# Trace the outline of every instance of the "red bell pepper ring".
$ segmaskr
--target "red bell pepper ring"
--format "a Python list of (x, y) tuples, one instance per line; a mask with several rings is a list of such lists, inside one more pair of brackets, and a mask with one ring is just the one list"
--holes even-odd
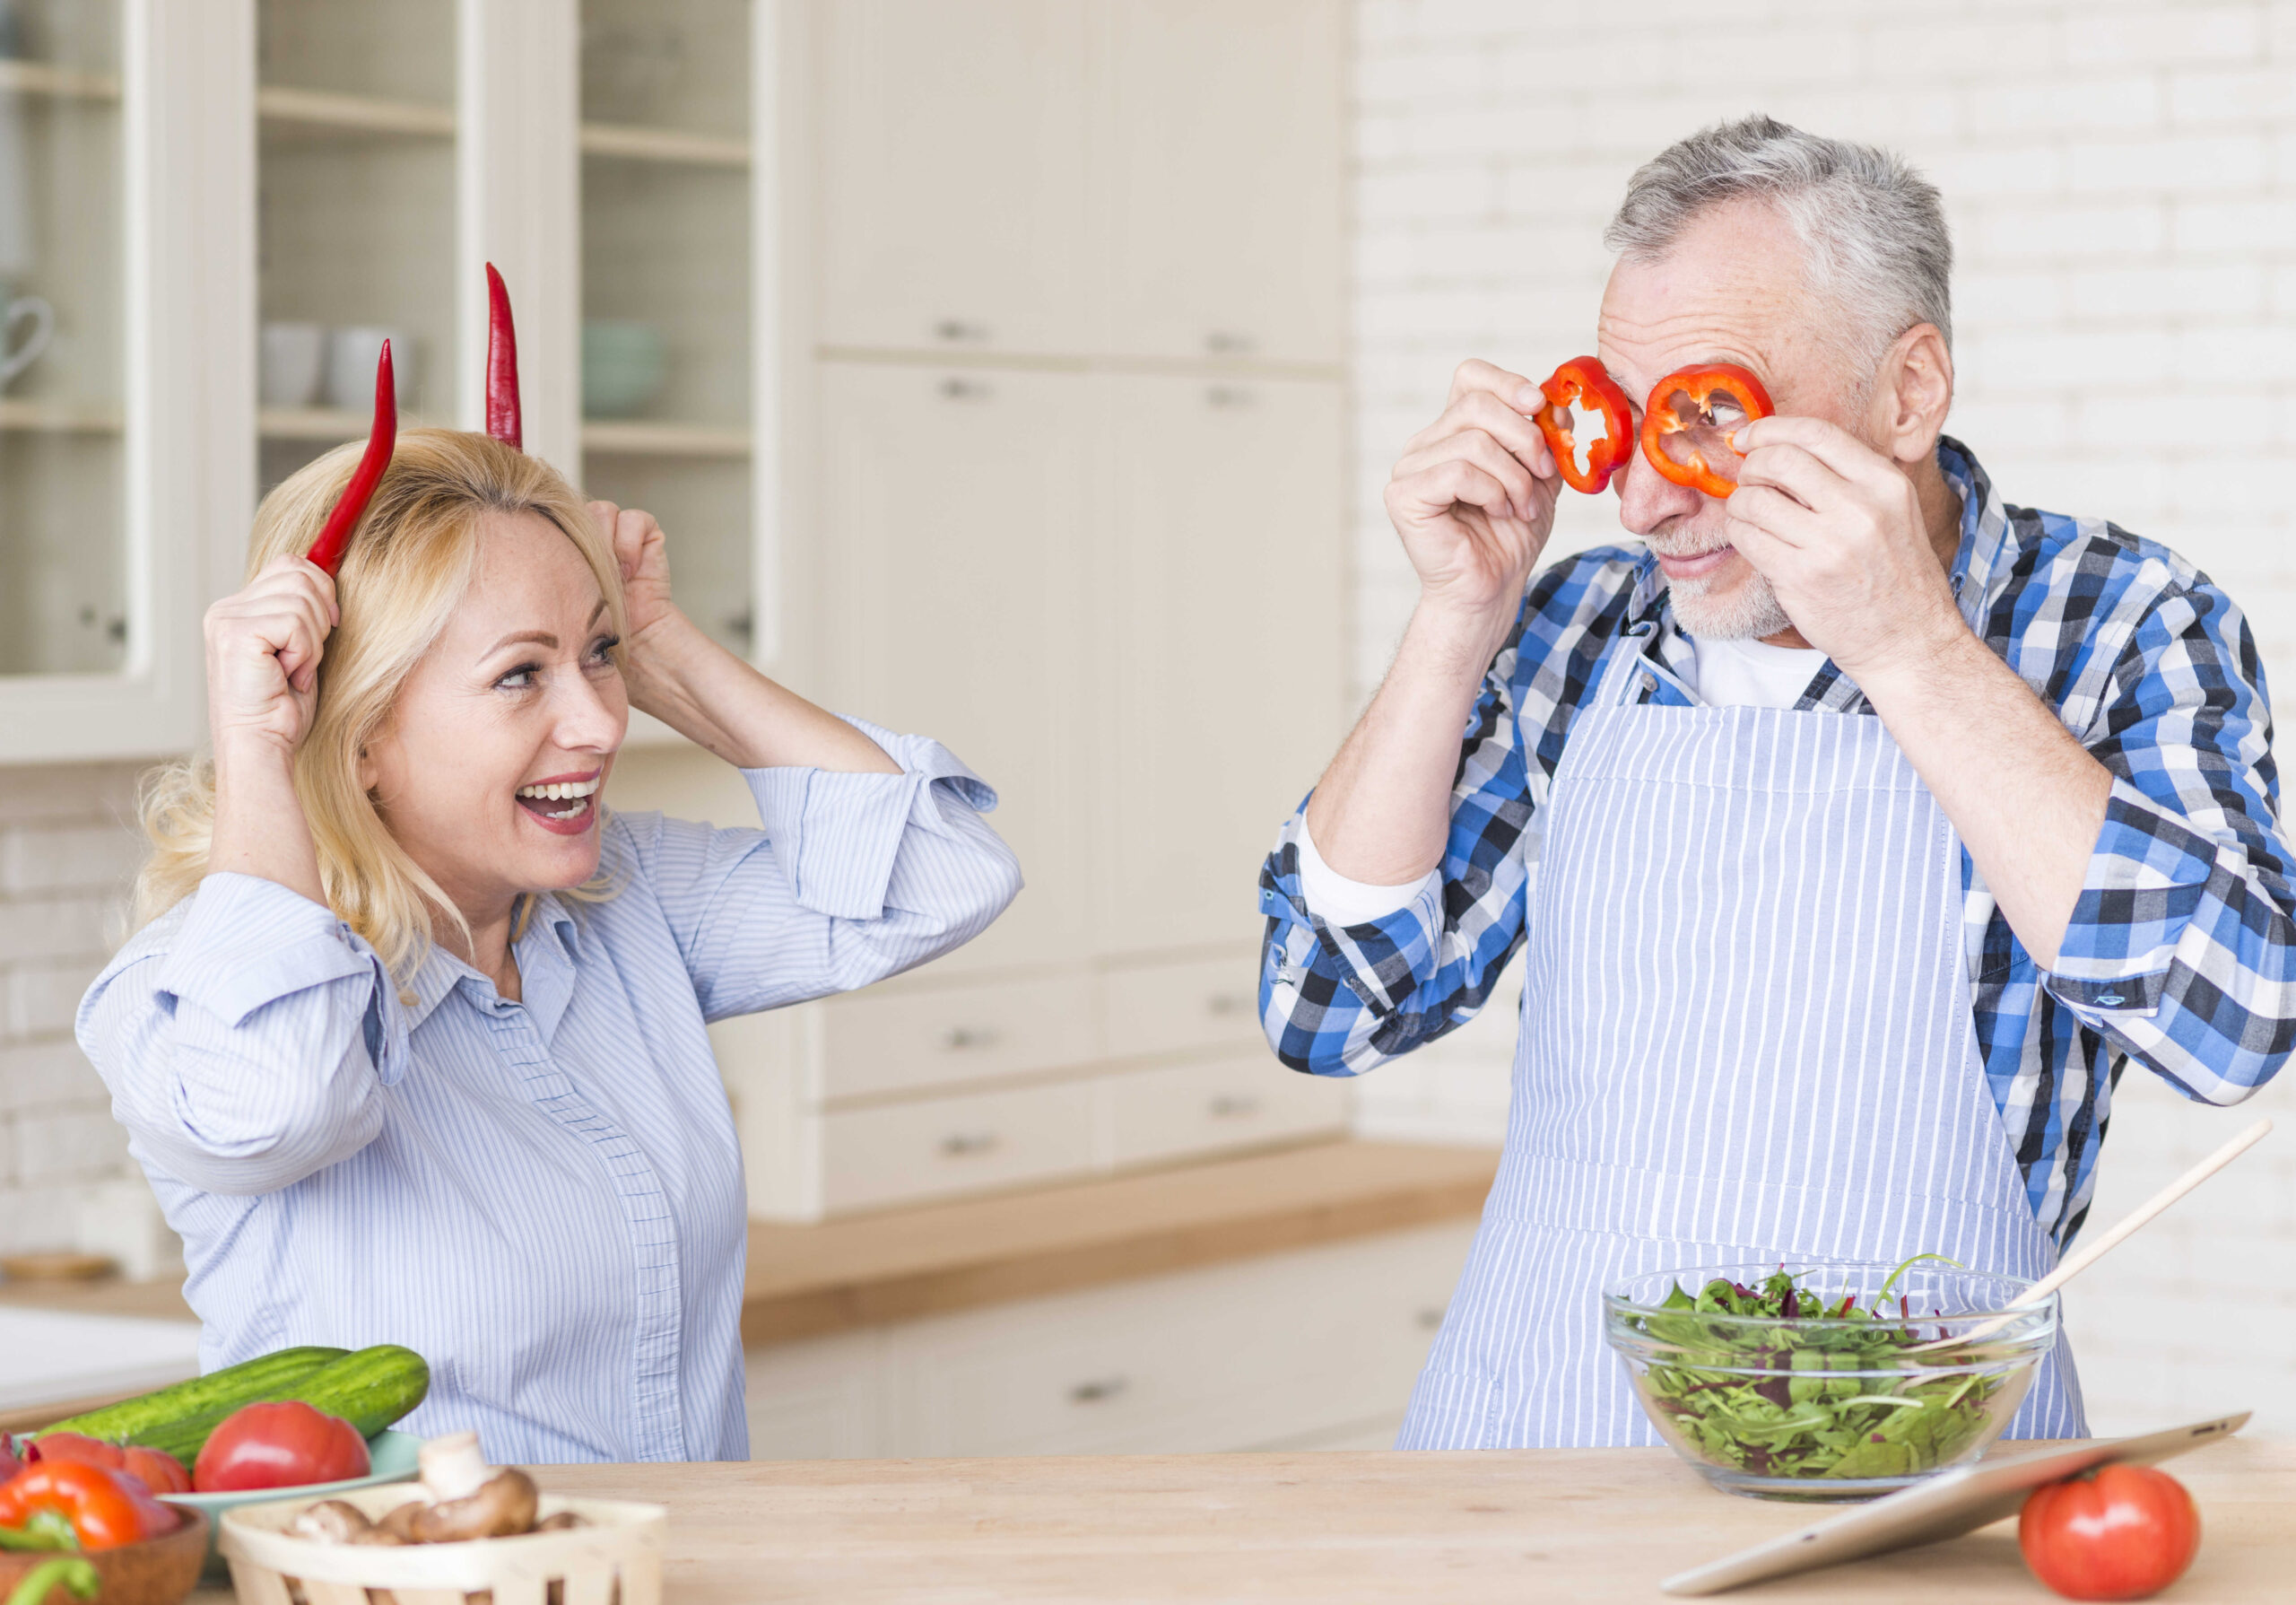
[(378, 364), (373, 419), (367, 448), (335, 506), (308, 554), (308, 561), (332, 576), (336, 571), (350, 536), (388, 466), (396, 441), (396, 418), (394, 371), (388, 340), (383, 343)]
[(21, 1529), (44, 1513), (66, 1519), (80, 1548), (92, 1550), (118, 1547), (172, 1531), (180, 1522), (179, 1513), (155, 1498), (138, 1480), (122, 1472), (78, 1461), (42, 1460), (0, 1486), (0, 1527)]
[[(1647, 400), (1639, 442), (1645, 458), (1665, 478), (1718, 498), (1727, 498), (1735, 489), (1735, 459), (1741, 457), (1732, 443), (1732, 432), (1747, 422), (1773, 414), (1775, 407), (1761, 380), (1748, 370), (1732, 363), (1716, 363), (1681, 370), (1660, 379)], [(1683, 456), (1675, 456), (1665, 443), (1675, 436), (1685, 436)]]
[[(1547, 404), (1534, 418), (1551, 448), (1564, 482), (1581, 493), (1597, 493), (1605, 488), (1613, 473), (1622, 466), (1633, 429), (1631, 401), (1596, 357), (1582, 356), (1565, 362), (1539, 388)], [(1602, 414), (1605, 437), (1587, 444), (1586, 468), (1578, 467), (1571, 408), (1574, 402)]]
[(485, 432), (492, 438), (522, 450), (522, 419), (515, 329), (505, 281), (491, 262), (485, 267), (489, 293), (489, 335), (485, 390)]

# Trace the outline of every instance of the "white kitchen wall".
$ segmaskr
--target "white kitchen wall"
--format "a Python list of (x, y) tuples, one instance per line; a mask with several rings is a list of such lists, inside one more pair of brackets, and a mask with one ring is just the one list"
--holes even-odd
[[(1478, 354), (1537, 379), (1562, 358), (1589, 350), (1606, 259), (1597, 236), (1635, 165), (1714, 118), (1761, 109), (1815, 131), (1887, 143), (1914, 158), (1944, 190), (1960, 253), (1955, 293), (1959, 398), (1948, 428), (1972, 446), (2010, 501), (2109, 519), (2181, 550), (2222, 581), (2248, 613), (2274, 683), (2296, 688), (2296, 0), (2183, 4), (2171, 0), (1964, 0), (1911, 7), (1867, 0), (1747, 0), (1726, 7), (1659, 0), (1622, 11), (1539, 0), (1362, 0), (1356, 79), (1357, 696), (1377, 684), (1416, 591), (1378, 499), (1399, 442), (1437, 415), (1454, 364)], [(2068, 1300), (2099, 1430), (2142, 1427), (2217, 1408), (2256, 1407), (2262, 1429), (2296, 1433), (2296, 1347), (2276, 1335), (2296, 1313), (2296, 1119), (2282, 1132), (2120, 1252)], [(1360, 1127), (1372, 1134), (1494, 1142), (1502, 1132), (1517, 982), (1509, 981), (1483, 1020), (1360, 1085)], [(2196, 1106), (2141, 1071), (2124, 1079), (2105, 1151), (2096, 1221), (2110, 1221), (2261, 1110), (2296, 1110), (2291, 1077), (2238, 1112)], [(1566, 495), (1557, 552), (1615, 536), (1613, 501)]]

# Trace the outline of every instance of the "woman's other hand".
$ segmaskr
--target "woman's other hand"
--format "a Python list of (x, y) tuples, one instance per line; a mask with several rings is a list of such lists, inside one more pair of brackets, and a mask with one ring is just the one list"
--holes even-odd
[(274, 558), (244, 589), (213, 605), (204, 618), (211, 730), (219, 755), (227, 748), (258, 743), (291, 755), (307, 733), (317, 698), (317, 675), (326, 637), (340, 619), (334, 579), (300, 557)]
[(665, 533), (652, 514), (601, 501), (588, 503), (589, 510), (610, 537), (621, 572), (629, 631), (633, 645), (652, 630), (680, 616), (673, 603)]

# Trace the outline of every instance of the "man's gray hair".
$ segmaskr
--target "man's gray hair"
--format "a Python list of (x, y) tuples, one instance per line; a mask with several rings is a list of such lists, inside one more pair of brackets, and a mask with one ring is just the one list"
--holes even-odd
[(1879, 147), (1812, 135), (1761, 114), (1713, 125), (1679, 141), (1638, 170), (1603, 238), (1627, 259), (1649, 263), (1665, 256), (1692, 220), (1710, 207), (1738, 199), (1759, 199), (1774, 206), (1787, 218), (1803, 244), (1809, 288), (1836, 303), (1865, 362), (1874, 364), (1897, 336), (1924, 321), (1936, 326), (1950, 347), (1952, 243), (1938, 190), (1901, 158)]

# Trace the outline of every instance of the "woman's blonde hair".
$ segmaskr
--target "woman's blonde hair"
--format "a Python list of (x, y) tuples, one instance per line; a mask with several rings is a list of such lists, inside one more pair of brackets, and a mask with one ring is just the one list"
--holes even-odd
[[(535, 513), (563, 533), (590, 568), (607, 603), (613, 632), (624, 632), (623, 598), (613, 550), (573, 488), (546, 463), (481, 433), (413, 428), (399, 434), (388, 468), (351, 537), (337, 576), (340, 622), (325, 644), (313, 715), (294, 762), (295, 786), (314, 840), (327, 904), (366, 940), (403, 982), (419, 964), (439, 922), (468, 931), (448, 897), (396, 842), (357, 777), (362, 747), (386, 726), (403, 685), (442, 630), (474, 575), (481, 524), (490, 515)], [(195, 757), (165, 765), (146, 776), (140, 801), (141, 820), (153, 848), (135, 884), (134, 923), (140, 928), (190, 894), (208, 870), (216, 800), (213, 763)], [(276, 556), (305, 554), (339, 497), (363, 448), (355, 442), (328, 452), (274, 488), (257, 510), (246, 569), (250, 580)]]

